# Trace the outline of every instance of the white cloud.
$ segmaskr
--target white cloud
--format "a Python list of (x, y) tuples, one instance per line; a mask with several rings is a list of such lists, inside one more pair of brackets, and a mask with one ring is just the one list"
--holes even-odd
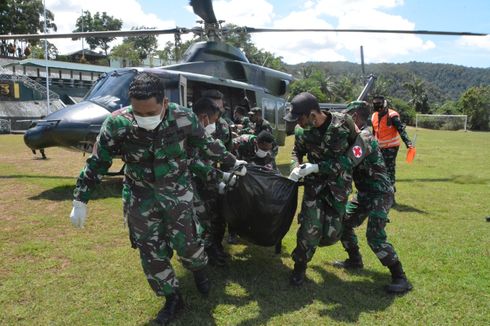
[[(54, 13), (55, 17), (55, 22), (58, 28), (58, 32), (63, 33), (74, 31), (76, 19), (82, 14), (82, 10), (89, 11), (93, 14), (97, 12), (106, 12), (111, 16), (123, 20), (123, 25), (122, 29), (130, 29), (135, 26), (141, 26), (154, 27), (163, 29), (176, 27), (176, 23), (172, 20), (162, 20), (154, 14), (145, 12), (137, 0), (118, 0), (116, 6), (114, 1), (88, 0), (80, 1), (78, 0), (46, 0), (46, 7)], [(74, 41), (67, 39), (55, 39), (50, 42), (55, 44), (61, 54), (77, 51), (81, 49), (81, 41)], [(167, 40), (172, 40), (173, 36), (159, 36), (159, 43), (162, 47)], [(120, 39), (111, 43), (112, 46), (122, 41)], [(87, 44), (84, 45), (87, 49)]]
[[(424, 51), (435, 47), (435, 42), (425, 41), (416, 35), (384, 34), (316, 32), (317, 33), (266, 33), (254, 35), (253, 39), (257, 46), (283, 57), (287, 63), (296, 63), (308, 61), (334, 61), (339, 60), (360, 61), (359, 54), (359, 45), (364, 45), (367, 62), (395, 61), (398, 56)], [(340, 28), (347, 29), (399, 29), (412, 30), (416, 28), (414, 23), (402, 17), (385, 13), (383, 10), (403, 5), (403, 0), (309, 0), (296, 11), (289, 14), (283, 18), (271, 21), (268, 27), (277, 28), (307, 28), (330, 29)], [(235, 15), (239, 16), (242, 9), (238, 7), (235, 10)]]
[(472, 47), (486, 51), (490, 51), (490, 35), (486, 35), (488, 36), (464, 36), (460, 38), (457, 42), (458, 46), (465, 47)]

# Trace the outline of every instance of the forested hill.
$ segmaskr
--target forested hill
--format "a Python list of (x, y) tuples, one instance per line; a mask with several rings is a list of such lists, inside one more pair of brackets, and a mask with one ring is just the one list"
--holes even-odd
[[(406, 83), (413, 83), (414, 77), (423, 81), (428, 95), (431, 101), (441, 103), (447, 100), (457, 100), (462, 93), (472, 86), (479, 86), (490, 85), (490, 68), (473, 68), (462, 66), (447, 64), (440, 64), (413, 62), (397, 64), (386, 63), (372, 64), (365, 65), (366, 74), (375, 74), (378, 78), (378, 82), (384, 82), (384, 88), (387, 90), (388, 96), (396, 97), (407, 100), (410, 98), (409, 92), (403, 85)], [(361, 65), (348, 62), (309, 62), (307, 63), (287, 66), (287, 70), (297, 78), (301, 78), (301, 72), (304, 66), (312, 66), (316, 69), (325, 71), (327, 76), (332, 75), (336, 78), (342, 76), (348, 76), (355, 78), (361, 75)]]

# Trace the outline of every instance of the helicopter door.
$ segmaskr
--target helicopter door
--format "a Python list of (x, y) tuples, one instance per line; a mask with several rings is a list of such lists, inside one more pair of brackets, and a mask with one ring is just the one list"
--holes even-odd
[(179, 104), (185, 107), (187, 107), (187, 78), (184, 76), (180, 75), (179, 86)]

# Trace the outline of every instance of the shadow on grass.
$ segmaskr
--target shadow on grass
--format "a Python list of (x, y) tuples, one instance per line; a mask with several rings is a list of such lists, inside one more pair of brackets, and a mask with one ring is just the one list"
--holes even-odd
[[(95, 189), (91, 196), (91, 200), (110, 198), (121, 197), (122, 189), (122, 177), (114, 177), (112, 178), (106, 177)], [(73, 200), (73, 192), (75, 185), (76, 179), (74, 179), (73, 185), (63, 185), (55, 187), (51, 189), (46, 190), (35, 196), (29, 197), (28, 200), (47, 200), (56, 201)]]
[(450, 182), (460, 184), (483, 184), (490, 183), (490, 179), (472, 175), (455, 175), (455, 176), (443, 178), (406, 178), (396, 179), (396, 182)]
[(397, 203), (393, 205), (392, 208), (393, 209), (400, 212), (410, 212), (427, 215), (429, 213), (427, 212), (419, 209), (415, 207), (398, 203)]
[[(188, 306), (176, 323), (182, 325), (215, 325), (219, 324), (248, 326), (268, 324), (274, 319), (290, 313), (299, 312), (309, 315), (327, 316), (332, 319), (341, 322), (356, 323), (362, 313), (382, 311), (388, 308), (395, 298), (384, 293), (383, 286), (390, 281), (389, 272), (382, 273), (366, 270), (359, 276), (363, 280), (344, 281), (320, 266), (312, 265), (306, 274), (318, 274), (322, 280), (318, 283), (308, 280), (302, 287), (294, 287), (289, 285), (290, 268), (282, 263), (281, 257), (289, 257), (289, 253), (275, 256), (273, 247), (264, 248), (250, 245), (242, 253), (233, 255), (232, 260), (226, 268), (210, 267), (208, 269), (212, 282), (212, 289), (208, 300), (198, 296), (194, 287), (192, 275), (188, 273), (181, 278), (184, 295)], [(243, 316), (252, 316), (244, 321)]]
[(66, 176), (56, 176), (36, 175), (11, 175), (1, 176), (0, 174), (0, 179), (61, 179), (59, 180), (70, 179), (76, 181), (76, 177), (70, 176), (72, 177)]

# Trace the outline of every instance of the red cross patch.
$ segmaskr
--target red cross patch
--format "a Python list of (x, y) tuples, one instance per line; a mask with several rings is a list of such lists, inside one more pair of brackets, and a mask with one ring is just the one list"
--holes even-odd
[(352, 149), (352, 150), (354, 157), (359, 158), (362, 156), (362, 148), (359, 146), (354, 146)]

